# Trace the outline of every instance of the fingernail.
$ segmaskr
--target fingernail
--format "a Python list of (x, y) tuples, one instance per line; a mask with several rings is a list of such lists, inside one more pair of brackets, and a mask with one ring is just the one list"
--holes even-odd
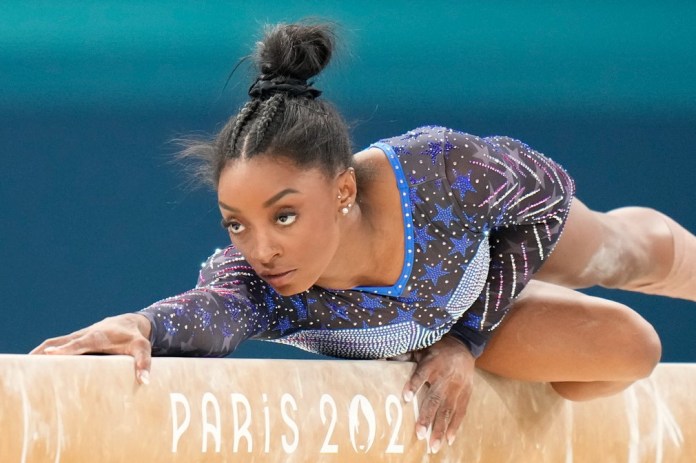
[(454, 443), (455, 439), (456, 436), (454, 435), (450, 435), (452, 436), (448, 436), (448, 444), (450, 447)]
[(411, 402), (414, 396), (413, 392), (409, 390), (404, 393), (403, 397), (406, 403), (407, 401), (407, 403)]
[(438, 439), (437, 439), (432, 443), (431, 448), (432, 453), (438, 453), (439, 450), (441, 446), (441, 441)]
[(45, 354), (46, 353), (50, 353), (57, 350), (57, 348), (55, 347), (48, 347), (44, 349)]
[(416, 433), (418, 440), (422, 440), (426, 437), (427, 431), (425, 427), (421, 425), (417, 425), (416, 428)]
[(147, 370), (144, 370), (139, 373), (139, 377), (142, 384), (147, 385), (149, 385), (150, 384), (149, 373)]

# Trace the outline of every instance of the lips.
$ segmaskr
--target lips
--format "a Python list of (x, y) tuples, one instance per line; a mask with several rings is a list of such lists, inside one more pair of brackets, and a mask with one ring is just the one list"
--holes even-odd
[(283, 272), (264, 272), (259, 275), (270, 284), (274, 286), (281, 286), (288, 283), (295, 271), (295, 269)]

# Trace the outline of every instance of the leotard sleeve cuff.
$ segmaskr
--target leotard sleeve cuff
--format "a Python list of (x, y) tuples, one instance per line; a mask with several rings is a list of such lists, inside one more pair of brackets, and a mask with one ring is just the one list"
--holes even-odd
[(489, 333), (484, 333), (475, 331), (460, 323), (456, 323), (451, 329), (448, 334), (456, 339), (466, 346), (474, 357), (477, 358), (482, 354), (488, 342), (490, 335)]

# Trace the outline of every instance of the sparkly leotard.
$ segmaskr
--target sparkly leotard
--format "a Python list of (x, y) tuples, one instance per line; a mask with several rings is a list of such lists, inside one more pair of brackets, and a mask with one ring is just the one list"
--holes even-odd
[(445, 128), (430, 125), (371, 145), (384, 151), (393, 168), (400, 193), (405, 235), (404, 262), (400, 279), (390, 287), (359, 287), (348, 290), (333, 290), (315, 286), (302, 293), (284, 298), (260, 278), (233, 245), (214, 253), (202, 267), (197, 286), (186, 293), (160, 301), (139, 312), (150, 319), (152, 326), (151, 341), (154, 355), (227, 355), (244, 339), (271, 340), (331, 356), (353, 358), (383, 358), (427, 347), (449, 332), (466, 344), (476, 356), (481, 353), (492, 331), (501, 323), (512, 302), (553, 249), (561, 233), (574, 191), (573, 181), (559, 165), (520, 142), (506, 137), (482, 138)]

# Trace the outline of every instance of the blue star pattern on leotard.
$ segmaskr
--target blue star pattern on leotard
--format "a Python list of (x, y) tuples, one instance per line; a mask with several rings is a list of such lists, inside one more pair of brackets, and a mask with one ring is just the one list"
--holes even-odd
[(441, 277), (448, 275), (449, 274), (441, 269), (443, 262), (438, 262), (437, 264), (432, 266), (428, 265), (424, 265), (425, 273), (426, 274), (419, 278), (422, 280), (429, 280), (432, 282), (433, 286), (437, 287), (438, 281)]
[(433, 142), (429, 141), (426, 149), (420, 153), (427, 155), (431, 158), (431, 163), (436, 164), (439, 157), (442, 152), (442, 144), (437, 142)]
[(297, 314), (298, 320), (304, 320), (308, 317), (307, 310), (307, 306), (298, 295), (290, 296), (290, 299)]
[(435, 307), (445, 307), (451, 299), (452, 294), (454, 290), (451, 290), (444, 294), (433, 294), (432, 299), (433, 297), (433, 302)]
[(461, 238), (451, 237), (449, 239), (452, 244), (452, 248), (448, 255), (458, 254), (465, 255), (468, 249), (474, 242), (469, 236), (465, 235)]
[(415, 237), (417, 242), (421, 248), (426, 248), (429, 241), (437, 239), (428, 233), (428, 224), (423, 225), (425, 226), (415, 228)]
[(467, 192), (476, 192), (471, 183), (471, 177), (472, 171), (470, 170), (464, 175), (459, 174), (454, 168), (453, 173), (455, 180), (452, 184), (452, 187), (458, 191), (460, 196), (464, 197)]
[(364, 294), (361, 306), (367, 309), (381, 309), (385, 307), (382, 302), (382, 298), (368, 294)]
[(451, 223), (454, 221), (454, 216), (452, 212), (452, 204), (442, 208), (439, 204), (436, 204), (437, 213), (433, 220), (435, 221), (439, 221), (443, 223), (445, 228), (449, 228)]
[(141, 311), (152, 323), (151, 339), (155, 355), (227, 355), (244, 339), (260, 339), (284, 343), (332, 356), (356, 358), (377, 358), (391, 356), (429, 346), (448, 332), (464, 342), (478, 356), (491, 332), (500, 324), (513, 301), (553, 249), (561, 233), (574, 191), (573, 182), (559, 165), (520, 142), (506, 137), (482, 138), (439, 126), (426, 126), (372, 145), (383, 152), (392, 165), (401, 197), (405, 243), (402, 274), (393, 286), (333, 290), (315, 286), (300, 294), (284, 298), (260, 278), (233, 245), (218, 251), (204, 264), (195, 289), (158, 302)]

